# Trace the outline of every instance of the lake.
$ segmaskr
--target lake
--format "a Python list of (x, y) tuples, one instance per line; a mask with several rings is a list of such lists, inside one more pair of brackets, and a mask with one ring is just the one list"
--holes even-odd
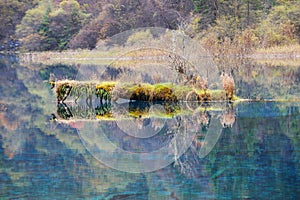
[[(163, 103), (141, 104), (134, 102), (126, 102), (120, 105), (108, 104), (90, 111), (86, 108), (66, 103), (59, 110), (51, 86), (47, 83), (51, 73), (55, 74), (57, 79), (76, 78), (79, 66), (31, 64), (26, 65), (20, 64), (18, 57), (13, 55), (0, 55), (0, 198), (5, 199), (182, 199), (300, 199), (300, 63), (289, 67), (282, 64), (264, 64), (248, 61), (233, 70), (236, 86), (236, 93), (240, 98), (256, 100), (251, 102), (194, 104), (182, 103), (167, 105)], [(143, 118), (128, 118), (129, 114), (139, 110), (157, 114), (161, 110), (170, 115), (159, 118), (151, 116)], [(58, 112), (69, 111), (79, 121), (61, 122), (54, 119)], [(91, 119), (88, 114), (102, 116), (107, 112), (114, 113), (122, 112), (117, 119), (111, 120)], [(131, 130), (135, 128), (132, 135), (128, 134), (128, 125)], [(146, 129), (149, 135), (135, 135), (145, 133)]]

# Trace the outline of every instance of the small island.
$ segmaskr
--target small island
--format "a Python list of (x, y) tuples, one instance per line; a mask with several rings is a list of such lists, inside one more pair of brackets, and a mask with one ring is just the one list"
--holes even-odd
[(209, 102), (224, 101), (234, 101), (240, 99), (234, 95), (234, 83), (233, 78), (225, 74), (221, 76), (223, 83), (223, 90), (212, 90), (208, 89), (204, 86), (197, 87), (197, 84), (178, 85), (173, 83), (158, 83), (154, 84), (146, 83), (120, 83), (113, 81), (106, 82), (88, 81), (65, 80), (54, 82), (50, 82), (51, 85), (55, 86), (56, 97), (58, 102), (63, 102), (70, 96), (76, 101), (81, 98), (86, 98), (86, 101), (92, 101), (93, 97), (98, 98), (101, 104), (107, 102), (115, 101), (119, 98), (126, 99), (132, 101), (164, 101), (168, 102), (187, 101)]

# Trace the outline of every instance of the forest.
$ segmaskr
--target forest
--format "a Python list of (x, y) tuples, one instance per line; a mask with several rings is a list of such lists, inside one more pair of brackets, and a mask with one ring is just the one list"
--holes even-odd
[(24, 1), (14, 0), (5, 0), (0, 2), (0, 50), (16, 50), (24, 52), (75, 49), (94, 49), (97, 41), (127, 30), (142, 27), (162, 27), (172, 29), (181, 30), (191, 37), (196, 39), (202, 45), (215, 54), (224, 52), (230, 47), (232, 54), (250, 53), (258, 49), (287, 46), (299, 49), (300, 27), (300, 0), (266, 0), (262, 1), (256, 0), (214, 0), (210, 1), (200, 0), (103, 0), (28, 0)]

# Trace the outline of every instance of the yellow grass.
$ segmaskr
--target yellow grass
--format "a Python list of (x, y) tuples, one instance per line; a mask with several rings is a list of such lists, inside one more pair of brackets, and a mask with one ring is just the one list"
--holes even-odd
[[(101, 50), (89, 50), (85, 49), (73, 50), (68, 50), (60, 52), (56, 51), (35, 52), (25, 53), (20, 53), (20, 64), (27, 65), (31, 63), (40, 63), (48, 65), (57, 64), (59, 63), (72, 65), (77, 64), (96, 64), (107, 65), (113, 62), (122, 62), (123, 65), (127, 61), (117, 61), (117, 58), (127, 52), (128, 54), (128, 50), (124, 49), (117, 47), (119, 48), (112, 48), (105, 51), (100, 49)], [(300, 60), (300, 44), (292, 44), (294, 45), (280, 46), (276, 46), (268, 48), (257, 48), (252, 55), (248, 55), (251, 59), (258, 63), (265, 63), (271, 65), (295, 66), (299, 66)], [(131, 60), (129, 64), (133, 64)], [(157, 51), (152, 54), (157, 54)], [(133, 56), (139, 56), (138, 54)], [(134, 53), (137, 54), (136, 50)], [(129, 55), (131, 55), (129, 50)], [(149, 51), (146, 52), (149, 53)]]
[(255, 59), (254, 62), (260, 65), (271, 66), (269, 67), (276, 66), (281, 66), (290, 67), (294, 67), (298, 68), (300, 65), (300, 58), (298, 59), (291, 59), (285, 58), (287, 59)]
[(82, 50), (68, 50), (60, 52), (56, 51), (33, 52), (27, 53), (21, 53), (20, 56), (20, 63), (22, 64), (37, 63), (48, 64), (48, 65), (60, 63), (67, 64), (108, 64), (115, 60), (115, 59), (118, 55), (117, 50), (101, 51), (94, 50), (92, 51), (84, 49)]
[(281, 46), (276, 46), (268, 48), (257, 48), (253, 55), (253, 58), (259, 58), (257, 59), (264, 58), (281, 59), (285, 58), (289, 58), (300, 59), (300, 44), (295, 44), (291, 45)]

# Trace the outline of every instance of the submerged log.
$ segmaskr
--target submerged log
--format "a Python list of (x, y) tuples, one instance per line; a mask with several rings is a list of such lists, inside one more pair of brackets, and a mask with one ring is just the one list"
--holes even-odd
[[(65, 103), (58, 103), (57, 108), (57, 112), (53, 119), (61, 122), (76, 121), (94, 121), (100, 120), (109, 121), (124, 120), (139, 119), (144, 120), (152, 118), (171, 119), (178, 116), (185, 117), (190, 117), (198, 124), (205, 127), (209, 124), (210, 113), (216, 116), (223, 114), (227, 115), (221, 118), (221, 123), (227, 125), (227, 127), (231, 127), (232, 121), (224, 121), (224, 118), (228, 117), (228, 108), (232, 109), (234, 104), (222, 103), (218, 102), (214, 103), (188, 102), (131, 102), (122, 104), (112, 103), (105, 103), (101, 105), (100, 104), (91, 106), (74, 104), (70, 102)], [(233, 111), (232, 114), (234, 118)]]

